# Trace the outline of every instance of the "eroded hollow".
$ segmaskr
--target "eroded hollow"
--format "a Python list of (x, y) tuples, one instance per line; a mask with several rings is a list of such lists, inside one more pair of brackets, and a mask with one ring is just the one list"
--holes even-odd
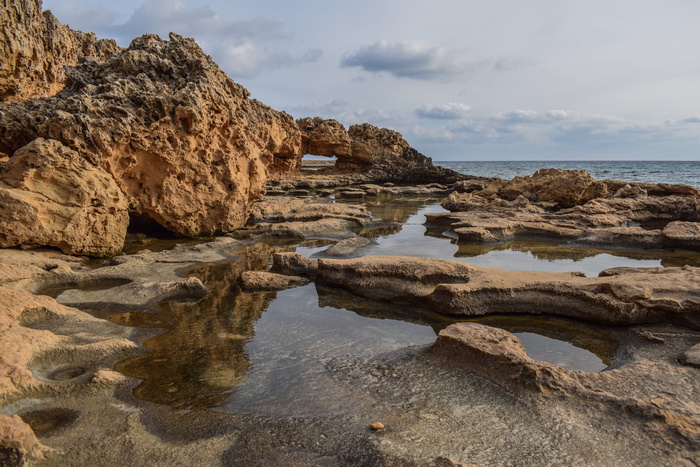
[(29, 425), (37, 436), (49, 436), (73, 424), (78, 418), (79, 412), (75, 410), (63, 408), (51, 408), (47, 409), (37, 410), (21, 413), (18, 415)]

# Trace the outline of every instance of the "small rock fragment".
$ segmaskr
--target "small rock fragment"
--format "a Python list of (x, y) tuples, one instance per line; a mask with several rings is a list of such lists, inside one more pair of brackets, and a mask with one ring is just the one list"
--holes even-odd
[(374, 422), (369, 425), (370, 428), (375, 431), (384, 429), (385, 427), (385, 425), (383, 423), (379, 422)]

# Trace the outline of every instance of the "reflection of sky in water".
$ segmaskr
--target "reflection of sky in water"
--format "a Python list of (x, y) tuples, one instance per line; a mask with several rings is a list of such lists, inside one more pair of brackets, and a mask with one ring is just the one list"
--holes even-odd
[[(190, 393), (198, 402), (197, 407), (217, 407), (223, 411), (255, 414), (296, 415), (371, 410), (372, 400), (352, 388), (334, 381), (326, 366), (328, 359), (347, 356), (376, 355), (413, 345), (428, 345), (435, 341), (435, 330), (457, 320), (442, 316), (435, 321), (428, 311), (358, 298), (338, 298), (337, 291), (318, 293), (314, 284), (294, 289), (257, 295), (244, 293), (234, 285), (242, 270), (256, 264), (255, 269), (264, 270), (278, 247), (258, 243), (248, 246), (247, 260), (230, 266), (202, 265), (198, 276), (211, 277), (206, 283), (212, 290), (229, 291), (219, 297), (214, 293), (202, 300), (185, 306), (185, 312), (172, 315), (176, 321), (169, 332), (159, 337), (159, 352), (168, 356), (153, 361), (155, 354), (131, 361), (135, 366), (132, 373), (145, 380), (141, 388), (152, 388), (154, 394), (134, 394), (145, 399), (166, 404), (175, 396), (161, 394), (163, 386), (177, 394), (179, 406), (195, 405), (184, 401)], [(610, 254), (601, 250), (528, 244), (488, 246), (458, 245), (436, 232), (426, 235), (424, 213), (445, 211), (436, 202), (421, 204), (414, 201), (398, 205), (395, 213), (386, 205), (377, 207), (385, 223), (406, 219), (402, 226), (365, 231), (373, 242), (361, 251), (365, 255), (404, 255), (452, 260), (486, 267), (522, 271), (580, 271), (592, 276), (604, 269), (622, 266), (660, 266), (664, 252), (634, 253), (640, 260), (616, 255), (624, 250)], [(520, 340), (531, 358), (556, 364), (565, 368), (593, 372), (606, 367), (599, 357), (601, 344), (599, 337), (585, 337), (589, 326), (573, 323), (559, 327), (564, 330), (557, 333), (544, 317), (517, 317), (483, 317), (484, 324), (510, 329)], [(309, 257), (322, 257), (329, 244), (306, 242), (296, 250)], [(174, 356), (189, 342), (178, 370), (163, 372), (161, 360)], [(225, 343), (225, 337), (232, 333), (245, 339), (239, 351)], [(211, 325), (197, 327), (186, 320), (193, 316), (197, 323), (210, 316)], [(205, 362), (189, 355), (210, 355), (217, 361)], [(205, 273), (218, 267), (228, 274)], [(163, 382), (163, 373), (173, 377)], [(218, 306), (211, 310), (208, 300)], [(580, 347), (597, 351), (597, 355)]]
[[(582, 272), (589, 276), (597, 276), (600, 271), (614, 267), (657, 267), (662, 265), (660, 259), (635, 259), (603, 253), (576, 260), (564, 258), (550, 259), (538, 258), (530, 252), (505, 249), (496, 249), (474, 256), (455, 256), (459, 247), (446, 237), (440, 238), (425, 235), (425, 213), (448, 212), (436, 203), (418, 209), (415, 214), (410, 216), (399, 232), (377, 238), (376, 243), (363, 250), (364, 255), (398, 255), (446, 259), (484, 267), (516, 271), (575, 272)], [(321, 256), (326, 247), (319, 248), (298, 248), (298, 252), (306, 256)]]
[(560, 366), (566, 369), (575, 369), (588, 372), (597, 372), (602, 370), (607, 367), (596, 355), (587, 350), (576, 347), (570, 343), (554, 339), (537, 334), (526, 332), (513, 334), (520, 340), (528, 355), (532, 359), (549, 362)]

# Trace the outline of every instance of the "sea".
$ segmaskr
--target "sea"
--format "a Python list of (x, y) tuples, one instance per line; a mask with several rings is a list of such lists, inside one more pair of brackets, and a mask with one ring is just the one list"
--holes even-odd
[(596, 180), (611, 179), (632, 182), (686, 184), (700, 189), (700, 161), (434, 161), (434, 164), (448, 168), (464, 174), (485, 177), (497, 177), (508, 180), (514, 177), (530, 175), (542, 168), (554, 168), (570, 170), (587, 170)]

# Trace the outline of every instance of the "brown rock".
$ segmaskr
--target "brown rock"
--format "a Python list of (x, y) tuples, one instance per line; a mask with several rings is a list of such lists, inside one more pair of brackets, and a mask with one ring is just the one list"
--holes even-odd
[(7, 105), (0, 116), (0, 151), (13, 155), (21, 146), (38, 137), (54, 138), (112, 175), (127, 198), (132, 213), (150, 218), (179, 235), (188, 236), (212, 235), (233, 230), (243, 225), (248, 217), (249, 203), (264, 193), (268, 170), (288, 170), (285, 160), (297, 155), (301, 139), (299, 131), (290, 115), (277, 112), (256, 101), (248, 99), (248, 92), (220, 70), (193, 40), (171, 35), (170, 41), (164, 41), (154, 35), (146, 35), (133, 41), (129, 48), (102, 62), (87, 60), (68, 70), (70, 87), (56, 97)]
[(318, 268), (318, 260), (311, 260), (296, 252), (290, 252), (288, 253), (275, 253), (273, 257), (273, 265), (270, 271), (291, 275), (303, 275), (313, 277), (317, 274)]
[(361, 258), (345, 260), (319, 259), (316, 282), (323, 285), (344, 288), (365, 297), (426, 306), (437, 312), (454, 315), (478, 316), (490, 313), (544, 313), (567, 316), (606, 324), (629, 324), (673, 322), (700, 330), (700, 290), (696, 287), (700, 277), (700, 269), (691, 267), (646, 269), (627, 268), (595, 278), (589, 278), (569, 273), (517, 272), (494, 270), (448, 261), (423, 258), (392, 256), (369, 256)]
[(681, 361), (686, 365), (691, 366), (696, 368), (700, 368), (700, 344), (697, 344), (683, 354)]
[(280, 290), (297, 287), (308, 284), (309, 280), (302, 277), (277, 274), (263, 271), (245, 271), (240, 275), (240, 280), (243, 290), (249, 291), (270, 290)]
[(668, 246), (685, 248), (695, 250), (700, 250), (700, 223), (696, 222), (686, 222), (676, 221), (668, 224), (663, 228), (663, 232), (664, 241)]
[(0, 182), (0, 247), (10, 247), (18, 245), (47, 245), (56, 246), (66, 253), (95, 256), (107, 256), (117, 254), (122, 249), (129, 220), (127, 201), (113, 178), (102, 169), (89, 163), (77, 153), (56, 141), (38, 138), (16, 152), (0, 171), (2, 178)]
[(0, 415), (0, 461), (1, 465), (14, 466), (28, 465), (32, 461), (37, 461), (42, 459), (54, 450), (41, 444), (31, 428), (17, 415)]
[(383, 423), (379, 422), (374, 422), (369, 425), (370, 428), (375, 431), (384, 429), (385, 427), (385, 425)]
[(97, 40), (94, 34), (73, 30), (57, 21), (50, 11), (42, 12), (42, 0), (26, 0), (24, 1), (5, 1), (0, 11), (0, 23), (4, 32), (0, 54), (0, 101), (17, 101), (54, 95), (64, 87), (66, 79), (65, 66), (74, 66), (80, 58), (88, 56), (105, 60), (120, 49), (114, 40)]
[(581, 170), (541, 169), (531, 176), (516, 177), (500, 189), (499, 194), (503, 199), (513, 200), (522, 195), (530, 201), (549, 201), (557, 203), (560, 207), (570, 207), (584, 203), (589, 200), (607, 195), (607, 187), (604, 183), (595, 181), (588, 172)]

